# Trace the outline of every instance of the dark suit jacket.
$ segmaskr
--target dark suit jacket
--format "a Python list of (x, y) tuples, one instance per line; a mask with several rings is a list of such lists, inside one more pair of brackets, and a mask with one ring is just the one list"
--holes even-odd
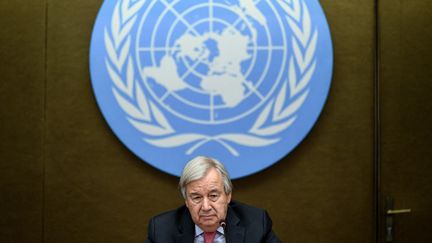
[[(272, 230), (272, 222), (266, 211), (234, 201), (229, 204), (226, 218), (225, 237), (227, 243), (276, 243), (280, 242)], [(154, 217), (150, 220), (148, 227), (148, 237), (145, 243), (193, 243), (195, 236), (195, 225), (186, 206), (183, 206), (177, 209), (167, 212)]]

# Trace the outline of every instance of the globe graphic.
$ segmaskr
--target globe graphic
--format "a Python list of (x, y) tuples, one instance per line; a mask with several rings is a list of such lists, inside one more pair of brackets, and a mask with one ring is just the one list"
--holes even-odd
[(174, 116), (189, 122), (201, 124), (224, 124), (242, 119), (261, 107), (274, 93), (287, 76), (287, 28), (283, 23), (279, 10), (269, 1), (261, 1), (256, 4), (252, 1), (204, 1), (152, 1), (141, 16), (136, 42), (136, 57), (141, 79), (149, 97)]

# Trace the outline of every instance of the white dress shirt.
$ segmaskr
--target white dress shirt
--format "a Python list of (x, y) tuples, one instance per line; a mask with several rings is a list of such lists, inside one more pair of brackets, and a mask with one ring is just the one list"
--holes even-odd
[[(194, 242), (197, 243), (205, 243), (204, 238), (204, 232), (199, 226), (195, 225), (195, 238)], [(224, 230), (221, 226), (217, 229), (216, 233), (213, 243), (226, 243), (224, 234)]]

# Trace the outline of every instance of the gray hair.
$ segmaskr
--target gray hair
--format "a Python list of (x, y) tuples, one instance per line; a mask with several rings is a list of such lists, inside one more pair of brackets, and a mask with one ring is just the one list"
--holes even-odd
[(181, 175), (179, 183), (179, 188), (182, 195), (185, 200), (186, 198), (186, 187), (190, 182), (201, 179), (206, 176), (206, 175), (211, 168), (215, 168), (220, 174), (222, 178), (224, 186), (224, 190), (226, 194), (232, 193), (232, 183), (229, 177), (229, 175), (222, 163), (215, 159), (208, 157), (198, 156), (188, 162), (185, 166)]

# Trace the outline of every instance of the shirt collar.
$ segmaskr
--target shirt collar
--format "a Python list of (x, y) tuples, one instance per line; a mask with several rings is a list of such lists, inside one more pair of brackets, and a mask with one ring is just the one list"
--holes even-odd
[[(204, 233), (204, 232), (199, 226), (195, 224), (195, 237), (196, 237)], [(221, 226), (216, 230), (219, 234), (224, 235), (224, 230), (222, 226)]]

